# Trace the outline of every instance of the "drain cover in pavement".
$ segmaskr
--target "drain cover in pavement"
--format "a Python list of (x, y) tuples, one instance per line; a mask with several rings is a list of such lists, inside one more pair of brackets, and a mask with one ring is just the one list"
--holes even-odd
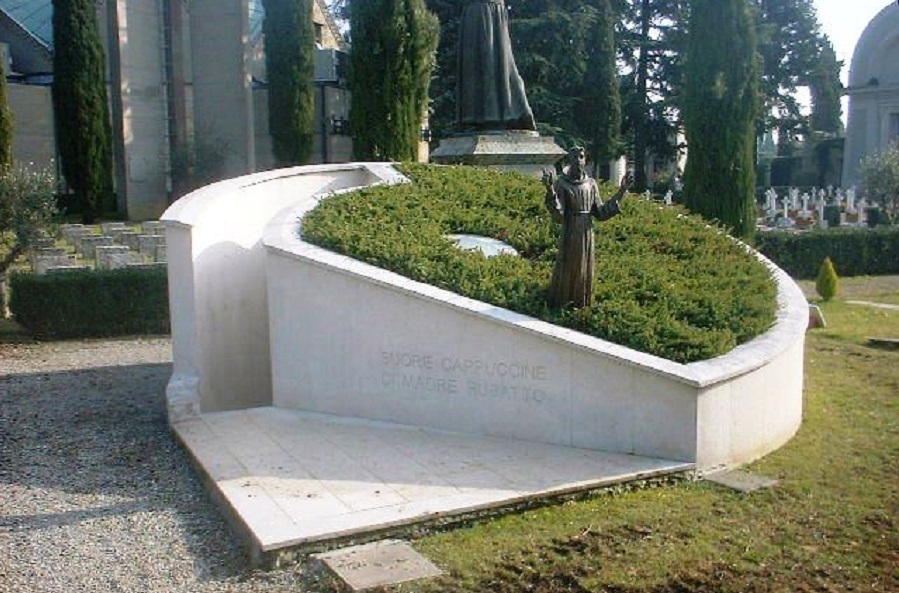
[(384, 540), (378, 542), (345, 548), (325, 553), (316, 554), (312, 557), (323, 562), (354, 591), (362, 591), (368, 589), (428, 577), (438, 576), (441, 572), (436, 566), (404, 542), (396, 540)]

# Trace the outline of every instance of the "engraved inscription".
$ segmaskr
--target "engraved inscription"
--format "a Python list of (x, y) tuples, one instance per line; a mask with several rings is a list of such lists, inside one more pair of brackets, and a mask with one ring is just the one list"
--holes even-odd
[(396, 350), (381, 350), (381, 387), (410, 394), (441, 396), (456, 396), (539, 405), (551, 397), (547, 389), (540, 386), (549, 381), (549, 372), (546, 366), (525, 361), (511, 360), (496, 360), (479, 357), (463, 357)]

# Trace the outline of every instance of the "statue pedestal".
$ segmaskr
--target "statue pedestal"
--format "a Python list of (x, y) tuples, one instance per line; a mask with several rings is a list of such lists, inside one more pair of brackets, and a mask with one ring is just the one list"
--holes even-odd
[(430, 154), (431, 161), (440, 164), (463, 164), (515, 171), (537, 176), (541, 175), (543, 168), (552, 166), (567, 152), (556, 144), (552, 137), (543, 137), (535, 132), (525, 131), (497, 131), (495, 132), (480, 132), (443, 139), (435, 150)]

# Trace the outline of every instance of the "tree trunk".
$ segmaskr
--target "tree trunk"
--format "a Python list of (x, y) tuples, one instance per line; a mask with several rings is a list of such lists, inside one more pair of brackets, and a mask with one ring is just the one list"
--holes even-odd
[(646, 165), (648, 141), (648, 126), (647, 97), (649, 54), (649, 36), (652, 13), (650, 0), (642, 0), (640, 19), (640, 46), (637, 71), (636, 90), (638, 109), (634, 130), (634, 190), (638, 192), (646, 191), (647, 186)]
[(24, 251), (19, 245), (14, 245), (0, 262), (0, 319), (4, 319), (8, 318), (10, 313), (8, 307), (8, 271), (12, 265)]
[(10, 317), (10, 313), (8, 305), (8, 275), (4, 272), (0, 272), (0, 319), (7, 319)]

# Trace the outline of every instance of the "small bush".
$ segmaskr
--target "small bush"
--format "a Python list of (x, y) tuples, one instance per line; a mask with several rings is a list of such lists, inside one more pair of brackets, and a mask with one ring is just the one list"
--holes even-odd
[(816, 291), (823, 300), (828, 301), (837, 295), (838, 277), (830, 258), (826, 257), (822, 263), (816, 281)]
[(793, 277), (801, 279), (815, 279), (824, 258), (829, 257), (842, 276), (899, 274), (899, 228), (894, 226), (871, 229), (856, 229), (843, 227), (838, 229), (818, 230), (800, 234), (781, 231), (757, 232), (756, 237), (759, 251)]
[(899, 140), (893, 142), (881, 153), (869, 156), (863, 159), (861, 163), (861, 174), (866, 195), (879, 205), (887, 220), (896, 220), (899, 215)]
[(840, 207), (835, 205), (825, 205), (823, 209), (823, 218), (827, 223), (828, 227), (832, 228), (840, 226), (841, 218), (841, 214)]
[(74, 272), (40, 275), (19, 273), (12, 275), (10, 308), (16, 320), (37, 338), (58, 338), (99, 337), (144, 334), (164, 334), (170, 332), (166, 269), (128, 269)]
[[(544, 300), (558, 246), (559, 229), (543, 205), (543, 188), (536, 178), (470, 167), (402, 166), (414, 183), (408, 185), (372, 188), (329, 197), (304, 219), (302, 231), (305, 240), (406, 276), (467, 296), (683, 363), (717, 356), (767, 330), (774, 320), (776, 287), (766, 268), (726, 234), (678, 208), (665, 208), (632, 195), (623, 202), (623, 215), (598, 225), (595, 235), (596, 265), (595, 305), (582, 309), (549, 309)], [(488, 258), (479, 253), (456, 249), (446, 234), (467, 233), (497, 238), (512, 245), (523, 257), (504, 255)], [(609, 195), (615, 189), (606, 185), (601, 191)]]

